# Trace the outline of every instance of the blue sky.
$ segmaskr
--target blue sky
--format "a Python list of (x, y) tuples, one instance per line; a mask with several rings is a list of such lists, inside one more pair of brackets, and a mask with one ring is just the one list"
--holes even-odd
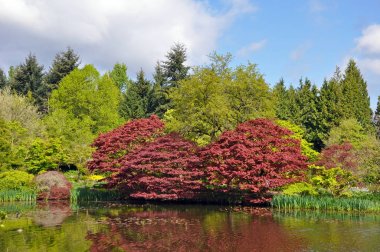
[(287, 84), (297, 85), (300, 77), (307, 77), (319, 87), (325, 77), (329, 78), (339, 65), (343, 71), (349, 58), (355, 58), (368, 85), (372, 105), (374, 109), (380, 89), (380, 0), (357, 1), (349, 0), (289, 0), (283, 1), (263, 0), (82, 0), (0, 0), (0, 67), (6, 70), (12, 65), (19, 65), (29, 53), (35, 54), (40, 62), (48, 69), (55, 54), (70, 45), (81, 57), (82, 65), (92, 63), (102, 72), (109, 70), (117, 62), (127, 63), (129, 75), (133, 78), (140, 67), (150, 75), (157, 60), (163, 60), (166, 53), (175, 42), (184, 43), (188, 49), (189, 65), (206, 64), (207, 55), (213, 51), (221, 53), (231, 52), (234, 57), (233, 64), (245, 64), (249, 61), (256, 63), (268, 82), (273, 85), (283, 76)]

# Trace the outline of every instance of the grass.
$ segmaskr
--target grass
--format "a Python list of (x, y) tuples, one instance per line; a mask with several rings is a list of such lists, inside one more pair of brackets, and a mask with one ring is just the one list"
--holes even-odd
[(76, 187), (78, 188), (74, 188), (71, 192), (71, 203), (86, 202), (110, 201), (117, 201), (123, 199), (123, 195), (121, 193), (114, 190), (100, 189), (91, 188), (85, 187)]
[(304, 209), (324, 211), (345, 211), (376, 212), (380, 212), (380, 201), (378, 197), (370, 198), (372, 197), (359, 197), (343, 198), (324, 196), (297, 196), (275, 195), (272, 200), (271, 206), (280, 210), (293, 210)]
[(0, 193), (0, 202), (13, 202), (18, 201), (35, 202), (37, 197), (37, 195), (35, 191), (31, 190), (1, 190)]

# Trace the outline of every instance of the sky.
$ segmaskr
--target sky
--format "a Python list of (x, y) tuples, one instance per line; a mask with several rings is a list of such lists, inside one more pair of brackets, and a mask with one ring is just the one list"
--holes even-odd
[(367, 83), (372, 108), (376, 107), (377, 98), (380, 94), (380, 0), (285, 0), (142, 0), (0, 0), (0, 67), (6, 71), (12, 65), (17, 65), (23, 62), (29, 53), (35, 54), (39, 62), (48, 70), (56, 53), (63, 51), (69, 46), (80, 55), (82, 64), (93, 64), (102, 72), (112, 69), (113, 65), (118, 62), (125, 63), (128, 67), (128, 73), (133, 79), (137, 71), (143, 69), (150, 77), (157, 61), (165, 59), (165, 55), (175, 43), (182, 43), (186, 46), (188, 54), (188, 65), (194, 66), (207, 64), (209, 54), (214, 51), (218, 53), (233, 53), (233, 65), (255, 63), (267, 82), (273, 86), (282, 77), (287, 84), (298, 85), (299, 78), (306, 77), (319, 87), (325, 78), (330, 78), (338, 65), (343, 72), (349, 59), (355, 59)]

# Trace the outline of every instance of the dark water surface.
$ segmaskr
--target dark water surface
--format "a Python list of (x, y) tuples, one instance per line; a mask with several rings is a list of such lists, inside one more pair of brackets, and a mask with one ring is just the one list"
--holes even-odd
[(0, 251), (64, 251), (217, 251), (380, 251), (380, 215), (358, 215), (306, 212), (297, 212), (283, 213), (266, 209), (193, 205), (149, 205), (95, 204), (79, 207), (63, 203), (45, 204), (35, 206), (27, 205), (0, 205), (0, 210), (8, 212), (8, 218), (0, 222)]

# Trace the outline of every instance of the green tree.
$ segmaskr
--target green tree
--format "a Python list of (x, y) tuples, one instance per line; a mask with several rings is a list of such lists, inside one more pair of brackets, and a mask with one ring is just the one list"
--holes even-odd
[(59, 52), (55, 57), (51, 66), (48, 73), (46, 75), (46, 81), (49, 87), (49, 92), (59, 87), (58, 86), (59, 82), (67, 75), (72, 71), (78, 67), (80, 63), (80, 57), (76, 54), (72, 48), (68, 47), (66, 51)]
[(146, 117), (149, 115), (148, 110), (149, 100), (151, 92), (151, 83), (145, 77), (145, 72), (141, 69), (137, 74), (137, 80), (131, 83), (127, 89), (126, 93), (124, 97), (124, 103), (122, 109), (122, 115), (127, 119), (133, 119)]
[(376, 110), (374, 116), (374, 122), (376, 131), (376, 135), (379, 140), (380, 138), (380, 96), (378, 96), (378, 98)]
[(186, 78), (188, 74), (189, 67), (185, 65), (187, 58), (186, 49), (184, 45), (179, 43), (177, 43), (171, 47), (170, 51), (166, 55), (166, 60), (162, 62), (162, 67), (164, 71), (164, 75), (165, 79), (164, 86), (169, 87), (176, 87), (179, 81)]
[(170, 101), (167, 90), (164, 86), (166, 80), (163, 69), (160, 63), (161, 62), (157, 62), (153, 76), (154, 82), (153, 86), (149, 94), (148, 113), (151, 114), (155, 114), (159, 116), (160, 117), (162, 117), (164, 113), (168, 110), (168, 105)]
[(129, 83), (131, 82), (127, 74), (127, 68), (126, 64), (122, 63), (116, 63), (113, 68), (111, 72), (109, 74), (111, 78), (115, 83), (121, 92), (125, 92)]
[(3, 89), (7, 84), (7, 79), (3, 70), (0, 68), (0, 89)]
[(292, 102), (289, 98), (289, 94), (285, 86), (284, 80), (281, 78), (279, 82), (274, 86), (273, 91), (273, 95), (275, 99), (275, 109), (276, 117), (282, 120), (288, 120), (292, 118), (292, 114), (290, 110), (290, 102)]
[(28, 95), (30, 94), (33, 98), (35, 103), (38, 107), (40, 111), (44, 111), (44, 103), (46, 102), (48, 95), (48, 88), (46, 84), (44, 84), (43, 79), (44, 75), (43, 70), (43, 66), (39, 64), (35, 55), (29, 54), (24, 63), (16, 67), (14, 71), (13, 77), (11, 83), (11, 88), (21, 95)]
[(356, 118), (361, 125), (367, 129), (371, 129), (372, 113), (370, 106), (370, 100), (367, 89), (367, 85), (362, 76), (360, 71), (357, 66), (354, 60), (351, 59), (348, 64), (343, 77), (342, 82), (342, 93), (343, 97), (342, 101), (343, 113), (344, 118)]
[(338, 126), (343, 117), (343, 111), (342, 100), (343, 98), (341, 84), (341, 76), (339, 68), (337, 68), (335, 73), (333, 77), (329, 81), (325, 80), (321, 88), (320, 93), (320, 116), (319, 122), (321, 130), (320, 136), (322, 140), (326, 140), (331, 129)]
[(50, 101), (50, 105), (53, 111), (61, 109), (66, 111), (72, 117), (84, 121), (89, 120), (91, 123), (91, 131), (93, 134), (97, 134), (101, 132), (105, 132), (118, 126), (121, 122), (118, 112), (118, 109), (120, 101), (120, 94), (118, 89), (108, 74), (101, 76), (97, 70), (91, 65), (87, 65), (80, 69), (75, 69), (70, 74), (63, 78), (59, 85), (58, 89), (54, 90), (52, 93)]

